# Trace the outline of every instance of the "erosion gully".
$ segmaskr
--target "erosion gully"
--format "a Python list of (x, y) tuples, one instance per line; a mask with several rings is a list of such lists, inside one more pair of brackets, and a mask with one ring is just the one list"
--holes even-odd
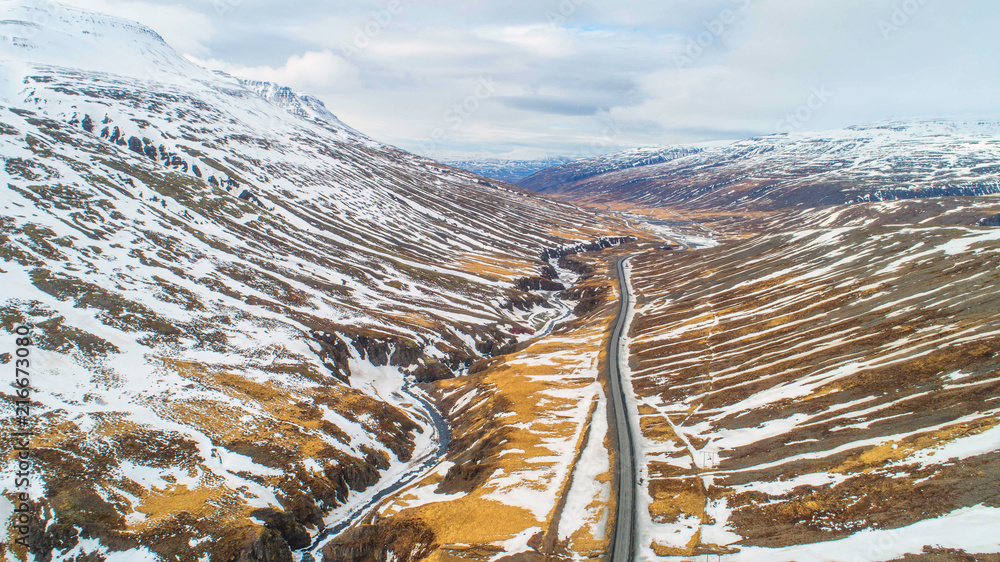
[[(322, 549), (331, 541), (346, 530), (364, 520), (375, 511), (383, 500), (435, 470), (446, 455), (451, 437), (450, 429), (443, 415), (427, 394), (417, 387), (414, 380), (408, 378), (402, 390), (405, 394), (421, 406), (421, 411), (432, 423), (435, 433), (433, 440), (437, 442), (437, 447), (423, 455), (398, 479), (390, 482), (384, 479), (375, 487), (379, 490), (373, 495), (352, 508), (342, 520), (331, 526), (326, 527), (317, 534), (311, 545), (299, 551), (300, 555), (295, 558), (302, 562), (315, 562), (323, 560)], [(557, 325), (572, 315), (573, 308), (559, 298), (558, 293), (552, 293), (551, 302), (560, 310), (559, 314), (547, 321), (546, 325), (537, 331), (532, 339), (537, 339), (549, 336)]]

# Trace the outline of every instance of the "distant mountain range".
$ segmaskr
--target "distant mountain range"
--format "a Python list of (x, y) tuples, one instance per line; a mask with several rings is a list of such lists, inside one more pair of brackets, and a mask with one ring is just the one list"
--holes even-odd
[(462, 169), (490, 178), (517, 185), (521, 180), (546, 169), (570, 163), (572, 159), (565, 157), (553, 157), (535, 160), (525, 160), (493, 158), (457, 160), (443, 160), (448, 164), (457, 168)]
[(891, 122), (832, 131), (761, 137), (726, 144), (638, 149), (552, 167), (517, 182), (521, 187), (580, 201), (634, 203), (648, 207), (678, 205), (692, 208), (777, 210), (783, 208), (944, 196), (984, 195), (1000, 192), (1000, 122), (925, 121), (921, 122)]

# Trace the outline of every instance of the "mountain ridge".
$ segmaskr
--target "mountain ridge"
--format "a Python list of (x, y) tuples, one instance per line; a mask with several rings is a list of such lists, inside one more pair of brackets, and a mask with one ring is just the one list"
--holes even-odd
[(1000, 123), (989, 121), (962, 122), (936, 121), (885, 122), (830, 131), (765, 136), (726, 144), (694, 145), (674, 149), (696, 151), (665, 162), (646, 162), (642, 156), (664, 148), (640, 149), (573, 163), (543, 171), (518, 183), (526, 188), (564, 198), (599, 203), (619, 202), (655, 206), (675, 205), (689, 209), (778, 210), (789, 205), (818, 206), (917, 197), (991, 194), (1000, 191), (1000, 167)]

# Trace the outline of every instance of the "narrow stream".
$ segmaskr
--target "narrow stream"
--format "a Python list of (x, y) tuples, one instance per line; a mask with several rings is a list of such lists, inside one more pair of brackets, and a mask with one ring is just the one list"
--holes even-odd
[(303, 562), (314, 562), (322, 559), (322, 549), (331, 540), (348, 528), (364, 519), (382, 500), (400, 490), (437, 467), (446, 454), (451, 437), (450, 430), (443, 416), (427, 395), (416, 386), (416, 381), (408, 377), (402, 390), (408, 397), (412, 398), (422, 406), (422, 412), (432, 422), (435, 432), (434, 439), (437, 443), (436, 449), (432, 450), (400, 476), (397, 481), (390, 483), (383, 481), (379, 484), (388, 484), (364, 503), (354, 507), (343, 520), (322, 530), (314, 539), (312, 544), (307, 547), (299, 560)]
[[(562, 300), (559, 296), (559, 292), (554, 292), (551, 297), (555, 304), (562, 309), (562, 313), (548, 322), (544, 328), (540, 330), (534, 335), (533, 339), (538, 339), (550, 335), (557, 325), (570, 317), (573, 313), (573, 308)], [(559, 268), (557, 259), (549, 259), (549, 264), (554, 268), (557, 273), (556, 281), (562, 280), (570, 272)], [(567, 288), (571, 287), (577, 280), (577, 276)]]
[[(378, 485), (386, 486), (366, 501), (351, 509), (342, 520), (320, 531), (314, 539), (311, 545), (295, 553), (295, 560), (301, 562), (317, 562), (322, 560), (322, 549), (342, 532), (363, 520), (378, 506), (381, 501), (404, 488), (435, 469), (444, 458), (451, 440), (451, 434), (446, 420), (427, 394), (417, 386), (414, 379), (407, 377), (402, 392), (421, 405), (422, 413), (431, 421), (435, 431), (433, 441), (437, 441), (437, 447), (423, 456), (394, 482), (386, 482), (384, 478)], [(561, 314), (548, 321), (544, 328), (536, 333), (531, 339), (539, 339), (550, 335), (557, 325), (572, 315), (574, 309), (559, 298), (559, 292), (551, 294), (552, 302), (561, 310)], [(559, 269), (557, 264), (552, 264), (560, 274), (557, 280), (562, 279), (563, 275), (570, 272)]]

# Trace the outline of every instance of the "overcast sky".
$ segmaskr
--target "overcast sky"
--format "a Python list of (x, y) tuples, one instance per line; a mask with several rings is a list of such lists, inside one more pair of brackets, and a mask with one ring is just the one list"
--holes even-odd
[(173, 47), (207, 65), (242, 76), (274, 81), (319, 97), (346, 123), (379, 140), (440, 158), (475, 152), (533, 157), (543, 155), (590, 156), (636, 146), (733, 139), (794, 130), (820, 130), (895, 118), (953, 117), (994, 118), (1000, 94), (1000, 3), (990, 0), (487, 0), (64, 0), (68, 3), (140, 21), (160, 32)]

